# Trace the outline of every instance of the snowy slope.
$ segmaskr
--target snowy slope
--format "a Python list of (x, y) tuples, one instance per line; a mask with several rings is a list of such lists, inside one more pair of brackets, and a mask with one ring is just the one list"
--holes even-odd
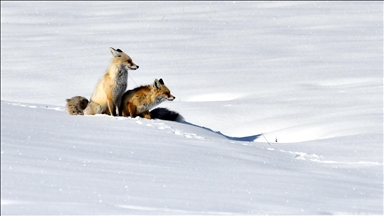
[[(371, 152), (361, 147), (364, 139), (374, 149), (380, 149), (382, 137), (378, 135), (342, 137), (336, 139), (290, 145), (268, 144), (232, 141), (200, 128), (173, 122), (139, 119), (124, 119), (116, 117), (100, 116), (85, 117), (73, 116), (69, 117), (60, 107), (52, 107), (2, 102), (2, 212), (8, 214), (146, 214), (217, 214), (221, 213), (282, 214), (373, 213), (379, 213), (382, 199), (382, 156), (380, 152)], [(336, 144), (340, 150), (329, 151), (328, 148)]]
[[(1, 2), (1, 214), (12, 214), (237, 214), (383, 214), (383, 2), (17, 2)], [(69, 116), (65, 110), (65, 99), (77, 95), (90, 97), (98, 79), (102, 76), (110, 61), (109, 47), (119, 48), (129, 54), (140, 69), (129, 73), (128, 88), (152, 83), (155, 78), (162, 78), (177, 100), (159, 105), (180, 112), (188, 123), (104, 116)]]

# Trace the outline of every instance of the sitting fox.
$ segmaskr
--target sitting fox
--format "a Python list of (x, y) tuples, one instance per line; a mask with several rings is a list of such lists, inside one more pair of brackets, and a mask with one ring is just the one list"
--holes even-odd
[[(129, 56), (119, 49), (115, 49), (111, 47), (110, 50), (113, 56), (110, 64), (104, 76), (99, 80), (92, 96), (88, 105), (84, 111), (84, 115), (105, 114), (116, 116), (116, 108), (118, 108), (120, 103), (121, 97), (126, 90), (127, 86), (128, 70), (135, 70), (139, 68), (139, 66), (135, 64)], [(121, 112), (119, 109), (119, 113)]]
[[(164, 101), (172, 101), (176, 98), (170, 92), (170, 91), (165, 85), (163, 80), (156, 79), (152, 85), (141, 86), (131, 90), (126, 91), (123, 95), (121, 101), (120, 107), (119, 109), (122, 116), (129, 116), (134, 119), (137, 115), (148, 119), (154, 118), (151, 115), (150, 110)], [(159, 108), (153, 112), (157, 116), (162, 113), (163, 117), (165, 115), (163, 109), (161, 113)], [(176, 113), (175, 115), (172, 120), (175, 120), (179, 114)], [(165, 113), (171, 114), (171, 111), (165, 110)]]

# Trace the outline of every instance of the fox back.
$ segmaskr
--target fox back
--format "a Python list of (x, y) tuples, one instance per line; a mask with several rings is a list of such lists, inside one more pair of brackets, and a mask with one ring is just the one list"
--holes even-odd
[(123, 94), (126, 90), (127, 86), (128, 70), (135, 70), (139, 68), (139, 66), (135, 64), (129, 56), (119, 49), (115, 50), (115, 49), (111, 47), (110, 50), (113, 56), (112, 60), (105, 74), (99, 81), (95, 89), (90, 102), (86, 109), (84, 111), (84, 115), (107, 114), (116, 116), (116, 108), (118, 108)]
[(140, 115), (146, 118), (151, 119), (149, 111), (156, 106), (165, 101), (172, 101), (176, 98), (170, 93), (170, 91), (165, 85), (162, 79), (159, 80), (155, 79), (154, 83), (151, 85), (142, 86), (125, 92), (122, 97), (120, 108), (122, 116), (129, 116), (133, 118)]

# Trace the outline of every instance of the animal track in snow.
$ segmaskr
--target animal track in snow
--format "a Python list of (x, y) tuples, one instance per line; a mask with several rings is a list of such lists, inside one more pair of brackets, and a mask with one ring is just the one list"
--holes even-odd
[(197, 135), (193, 133), (187, 133), (177, 129), (172, 129), (174, 134), (179, 135), (185, 136), (187, 138), (193, 138), (201, 140), (205, 140), (205, 138)]
[[(307, 160), (318, 163), (335, 164), (355, 165), (378, 165), (382, 166), (382, 163), (377, 162), (361, 161), (353, 162), (355, 161), (348, 161), (344, 162), (342, 161), (338, 161), (324, 160), (324, 158), (325, 157), (314, 154), (310, 154), (302, 152), (287, 151), (283, 150), (278, 150), (281, 152), (288, 153), (294, 155), (294, 158), (300, 160)], [(268, 150), (275, 150), (272, 148), (268, 148)]]
[[(294, 158), (300, 160), (307, 160), (319, 162), (321, 157), (323, 156), (321, 156), (314, 154), (310, 154), (302, 152), (297, 152), (281, 150), (278, 150), (278, 151), (291, 154), (294, 155)], [(276, 149), (272, 148), (268, 148), (268, 150), (270, 150), (272, 151)]]
[(171, 127), (163, 123), (157, 123), (157, 128), (161, 130), (170, 129), (171, 129)]
[[(157, 122), (149, 123), (147, 123), (146, 126), (150, 127), (154, 127), (160, 130), (163, 130), (168, 131), (176, 135), (183, 136), (187, 138), (192, 139), (205, 140), (205, 138), (194, 133), (191, 133), (185, 132), (179, 129), (175, 129), (166, 124), (162, 122), (157, 123)], [(141, 120), (137, 120), (136, 123), (141, 125), (145, 125), (144, 124)]]
[(297, 159), (302, 160), (309, 160), (313, 161), (315, 160), (319, 160), (320, 156), (319, 156), (315, 154), (309, 154), (302, 152), (290, 152), (288, 153), (295, 154), (295, 156), (293, 156)]
[(9, 104), (15, 106), (25, 107), (34, 109), (38, 108), (42, 108), (54, 110), (59, 111), (64, 111), (65, 109), (61, 107), (51, 107), (45, 106), (29, 105), (20, 103), (10, 102), (6, 102)]

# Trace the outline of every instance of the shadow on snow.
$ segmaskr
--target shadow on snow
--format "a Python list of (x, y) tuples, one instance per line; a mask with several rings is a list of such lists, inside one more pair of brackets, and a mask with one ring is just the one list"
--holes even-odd
[(233, 137), (225, 135), (218, 131), (213, 131), (212, 129), (201, 126), (196, 125), (189, 122), (185, 121), (184, 117), (177, 112), (163, 107), (159, 107), (150, 111), (151, 118), (165, 120), (170, 121), (174, 121), (201, 128), (220, 135), (230, 140), (237, 141), (243, 141), (252, 142), (261, 136), (263, 134), (254, 135), (243, 137)]
[(182, 123), (193, 126), (201, 128), (209, 131), (220, 135), (225, 137), (226, 138), (230, 140), (236, 141), (251, 142), (252, 142), (259, 138), (262, 134), (253, 135), (244, 137), (234, 137), (228, 136), (224, 134), (219, 131), (213, 131), (212, 129), (205, 127), (193, 124), (189, 122), (183, 121), (179, 123)]

